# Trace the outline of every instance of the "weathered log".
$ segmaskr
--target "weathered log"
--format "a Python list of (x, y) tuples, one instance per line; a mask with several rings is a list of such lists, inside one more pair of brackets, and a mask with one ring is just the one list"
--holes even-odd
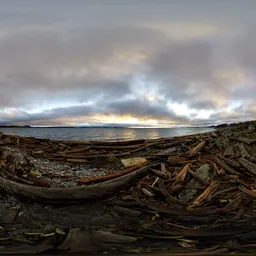
[(109, 156), (118, 157), (128, 156), (131, 154), (128, 152), (124, 152), (126, 153), (114, 154), (102, 154), (92, 155), (78, 156), (80, 155), (75, 156), (67, 155), (57, 154), (53, 154), (53, 156), (61, 157), (62, 158), (64, 157), (70, 159), (84, 159), (101, 158), (108, 158)]
[(255, 143), (256, 143), (256, 139), (251, 139), (240, 137), (239, 137), (235, 139), (241, 142), (245, 143), (249, 145)]
[(163, 205), (152, 203), (149, 201), (145, 201), (147, 202), (142, 203), (142, 205), (146, 206), (150, 209), (163, 213), (170, 215), (179, 216), (201, 216), (214, 215), (219, 213), (219, 210), (211, 208), (193, 209), (180, 209), (175, 207), (171, 207)]
[(113, 209), (117, 212), (122, 215), (126, 215), (134, 217), (138, 216), (142, 213), (139, 211), (135, 210), (119, 206), (114, 206)]
[(90, 178), (84, 177), (80, 177), (80, 179), (75, 181), (77, 182), (85, 184), (92, 183), (96, 183), (101, 182), (115, 178), (120, 177), (124, 175), (128, 174), (145, 166), (148, 163), (144, 163), (142, 164), (141, 164), (127, 168), (124, 169), (118, 172), (113, 173), (108, 175), (105, 175), (97, 177)]
[(138, 240), (134, 237), (126, 236), (112, 233), (112, 232), (105, 231), (87, 230), (83, 230), (79, 228), (73, 228), (69, 230), (69, 231), (65, 239), (57, 248), (59, 250), (74, 254), (75, 253), (98, 252), (108, 248), (108, 245), (115, 244), (123, 244), (132, 243)]
[(7, 193), (22, 197), (29, 200), (50, 203), (75, 203), (79, 201), (89, 201), (98, 199), (103, 198), (112, 194), (139, 177), (147, 172), (150, 167), (146, 166), (140, 169), (133, 172), (117, 178), (108, 181), (93, 185), (81, 187), (55, 188), (50, 188), (36, 187), (28, 185), (20, 184), (16, 182), (5, 179), (0, 177), (0, 188), (7, 192)]
[(143, 144), (136, 144), (134, 145), (125, 145), (119, 146), (111, 145), (105, 146), (107, 145), (91, 145), (90, 148), (95, 149), (102, 149), (106, 150), (104, 149), (111, 150), (122, 150), (135, 149), (140, 148), (147, 145)]
[(14, 181), (29, 185), (33, 185), (34, 183), (34, 182), (18, 177), (11, 173), (6, 170), (2, 169), (0, 169), (0, 172), (4, 174), (9, 178)]
[(179, 200), (171, 196), (167, 190), (166, 189), (164, 184), (164, 180), (160, 179), (158, 180), (159, 188), (160, 190), (165, 197), (167, 201), (168, 202), (172, 205), (177, 205), (175, 206), (180, 207), (182, 204), (183, 206), (187, 205), (187, 203)]
[(206, 141), (204, 140), (201, 142), (195, 147), (191, 149), (186, 153), (187, 157), (193, 157), (206, 145)]
[(140, 139), (142, 140), (134, 140), (118, 141), (90, 141), (89, 144), (97, 145), (102, 146), (124, 146), (140, 144), (143, 144), (147, 141), (144, 139)]
[(153, 169), (154, 168), (150, 168), (151, 171), (157, 176), (164, 179), (168, 179), (168, 174), (166, 173), (162, 173), (161, 171)]
[(223, 155), (224, 157), (228, 156), (232, 157), (235, 156), (234, 147), (232, 146), (228, 146), (225, 150)]
[(50, 139), (49, 142), (55, 143), (59, 143), (67, 145), (90, 145), (90, 142), (80, 141), (74, 141), (58, 140)]
[(211, 198), (214, 198), (220, 195), (225, 194), (229, 192), (233, 191), (237, 189), (237, 186), (233, 187), (230, 187), (226, 189), (224, 189), (220, 191), (218, 191), (214, 194), (213, 194)]
[(255, 226), (250, 222), (248, 221), (243, 223), (229, 224), (216, 224), (216, 225), (204, 228), (196, 229), (181, 229), (183, 228), (172, 230), (156, 230), (155, 229), (156, 233), (170, 235), (180, 235), (182, 234), (183, 236), (208, 238), (208, 239), (216, 237), (217, 238), (221, 238), (234, 236), (239, 237), (245, 233), (246, 232), (255, 231)]
[(236, 209), (241, 205), (242, 201), (242, 196), (243, 195), (239, 194), (237, 196), (226, 205), (224, 209), (229, 212), (230, 211)]
[(178, 139), (178, 140), (163, 144), (157, 146), (157, 148), (165, 149), (166, 148), (171, 148), (171, 147), (179, 145), (181, 143), (187, 142), (191, 140), (192, 139), (181, 140), (183, 139)]
[(190, 165), (188, 164), (186, 164), (182, 169), (176, 176), (176, 178), (172, 186), (177, 185), (175, 184), (180, 183), (184, 182), (185, 179)]
[(224, 162), (219, 159), (218, 157), (214, 156), (213, 157), (214, 159), (217, 164), (221, 167), (228, 173), (236, 175), (240, 175), (239, 176), (242, 174), (238, 172), (234, 169), (228, 165)]
[(229, 165), (235, 168), (240, 168), (241, 166), (241, 164), (233, 159), (231, 159), (223, 157), (222, 159)]
[(238, 146), (239, 149), (241, 154), (242, 158), (245, 158), (251, 156), (249, 154), (242, 143), (239, 143)]
[(160, 142), (150, 143), (148, 144), (133, 150), (129, 151), (130, 154), (141, 151), (142, 150), (143, 150), (152, 146), (154, 146), (162, 143), (162, 141)]
[(250, 196), (254, 198), (256, 198), (256, 192), (248, 189), (243, 186), (239, 186), (239, 188), (238, 186), (239, 190)]
[(88, 160), (86, 159), (67, 159), (67, 162), (80, 163), (88, 163)]
[(218, 184), (216, 181), (212, 181), (210, 185), (194, 200), (191, 206), (192, 206), (192, 207), (201, 205), (205, 199), (210, 197), (213, 193), (215, 189)]
[(192, 161), (187, 158), (176, 156), (169, 156), (168, 159), (169, 162), (174, 163), (187, 163)]
[(82, 148), (70, 150), (67, 150), (63, 152), (60, 153), (64, 155), (76, 153), (86, 152), (84, 151), (88, 150), (89, 147), (84, 147)]
[(246, 159), (242, 158), (240, 158), (239, 161), (245, 168), (253, 174), (256, 175), (256, 164), (253, 163)]
[(189, 168), (188, 169), (189, 175), (190, 173), (192, 177), (193, 175), (193, 179), (194, 178), (198, 181), (203, 185), (204, 185), (208, 186), (209, 184), (209, 182), (196, 173), (194, 172)]

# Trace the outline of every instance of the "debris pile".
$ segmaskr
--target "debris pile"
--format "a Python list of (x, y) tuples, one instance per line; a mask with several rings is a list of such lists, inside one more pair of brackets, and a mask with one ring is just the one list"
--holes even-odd
[[(24, 202), (36, 203), (38, 208), (46, 212), (42, 205), (46, 205), (53, 212), (63, 205), (84, 204), (91, 213), (90, 227), (81, 225), (78, 229), (74, 224), (79, 222), (79, 217), (62, 227), (49, 217), (47, 221), (51, 223), (51, 229), (38, 232), (19, 232), (19, 237), (41, 252), (50, 249), (73, 252), (106, 250), (115, 250), (129, 252), (147, 252), (154, 251), (191, 253), (209, 255), (223, 252), (248, 251), (256, 247), (256, 203), (256, 135), (254, 130), (221, 129), (216, 131), (197, 135), (149, 140), (106, 142), (76, 142), (20, 137), (1, 134), (0, 139), (0, 190)], [(70, 171), (57, 177), (60, 184), (65, 182), (65, 186), (58, 186), (46, 177), (47, 172), (36, 170), (34, 160), (39, 161), (48, 161), (57, 165), (64, 164)], [(0, 243), (7, 244), (13, 242), (17, 236), (3, 225)], [(20, 210), (15, 208), (16, 215), (9, 221), (15, 228)], [(22, 158), (17, 157), (16, 150), (24, 153)], [(76, 169), (87, 170), (84, 176), (82, 171), (76, 173)], [(38, 248), (34, 245), (47, 247)], [(63, 217), (68, 222), (64, 212)]]

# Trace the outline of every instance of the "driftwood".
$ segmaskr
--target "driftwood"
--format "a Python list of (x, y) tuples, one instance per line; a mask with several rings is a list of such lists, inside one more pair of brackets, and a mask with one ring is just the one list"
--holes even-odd
[(251, 139), (240, 137), (239, 137), (235, 139), (241, 142), (245, 143), (249, 145), (255, 143), (256, 143), (256, 139)]
[(249, 154), (246, 150), (243, 144), (241, 142), (240, 144), (239, 142), (238, 147), (241, 153), (242, 158), (246, 158), (249, 157)]
[(198, 181), (203, 185), (207, 185), (208, 187), (209, 183), (208, 181), (203, 179), (201, 176), (194, 172), (189, 168), (188, 169), (189, 174), (190, 174)]
[(102, 141), (91, 141), (88, 143), (101, 146), (122, 146), (143, 144), (147, 141), (143, 139), (141, 140), (135, 140), (119, 141), (104, 142)]
[(154, 204), (150, 202), (146, 202), (141, 204), (144, 205), (153, 210), (170, 215), (179, 216), (199, 216), (214, 215), (219, 213), (219, 211), (215, 209), (211, 208), (193, 209), (190, 210), (186, 209), (181, 209), (173, 207), (171, 207), (163, 205)]
[(127, 168), (118, 172), (116, 172), (112, 174), (101, 176), (100, 177), (86, 178), (81, 177), (79, 181), (78, 179), (77, 182), (85, 184), (92, 183), (96, 183), (101, 182), (115, 178), (120, 177), (124, 175), (128, 174), (145, 166), (148, 163), (143, 163), (145, 164), (141, 164)]
[[(216, 134), (211, 133), (173, 138), (163, 138), (152, 140), (121, 141), (113, 142), (72, 142), (47, 140), (3, 135), (3, 144), (12, 144), (14, 148), (21, 149), (29, 155), (22, 165), (11, 157), (0, 160), (3, 170), (30, 182), (34, 181), (29, 174), (34, 171), (33, 159), (43, 158), (56, 161), (65, 161), (64, 165), (71, 167), (67, 179), (64, 171), (55, 173), (55, 179), (73, 183), (77, 178), (76, 167), (79, 174), (82, 166), (96, 172), (100, 170), (121, 170), (123, 156), (148, 159), (147, 165), (130, 167), (109, 175), (92, 178), (80, 179), (81, 186), (61, 188), (47, 188), (23, 184), (0, 177), (0, 190), (7, 194), (11, 194), (27, 201), (23, 207), (15, 209), (16, 215), (4, 211), (10, 224), (4, 226), (6, 218), (0, 218), (0, 225), (7, 230), (17, 223), (23, 223), (22, 215), (28, 208), (29, 218), (34, 229), (34, 220), (50, 222), (55, 227), (58, 223), (64, 229), (42, 234), (26, 232), (25, 241), (48, 244), (56, 243), (51, 247), (59, 251), (73, 248), (69, 252), (82, 252), (120, 250), (141, 253), (155, 246), (155, 242), (159, 242), (159, 251), (173, 252), (180, 251), (184, 256), (188, 252), (197, 255), (213, 255), (217, 252), (231, 252), (238, 248), (252, 248), (256, 236), (255, 200), (256, 196), (255, 183), (256, 179), (254, 158), (255, 146), (251, 143), (237, 147), (237, 140), (232, 140), (222, 132)], [(0, 235), (0, 245), (11, 241), (4, 230)], [(202, 165), (208, 165), (206, 175), (196, 172)], [(242, 148), (246, 149), (246, 154), (242, 153), (243, 159), (239, 156)], [(47, 173), (43, 173), (42, 178), (48, 179)], [(229, 146), (234, 152), (226, 152)], [(84, 185), (92, 182), (97, 183), (93, 185)], [(81, 225), (82, 229), (73, 230)], [(195, 141), (201, 141), (197, 146)], [(196, 183), (190, 184), (193, 179)], [(0, 150), (5, 151), (4, 146)], [(44, 204), (49, 204), (46, 208)]]
[(29, 185), (34, 185), (34, 182), (18, 177), (13, 174), (9, 172), (4, 169), (0, 169), (0, 175), (3, 174), (5, 175), (10, 179), (17, 182)]
[(187, 163), (192, 161), (187, 158), (174, 156), (169, 156), (168, 159), (169, 162), (176, 163)]
[(214, 156), (213, 157), (213, 158), (217, 164), (221, 167), (227, 172), (234, 175), (241, 175), (241, 174), (231, 167), (226, 164), (225, 162), (221, 161), (218, 157)]
[(252, 191), (242, 186), (237, 187), (243, 192), (250, 196), (254, 198), (256, 198), (256, 192), (254, 191)]
[(256, 164), (253, 163), (246, 159), (242, 158), (240, 158), (239, 161), (248, 171), (255, 175), (256, 175)]
[(182, 169), (176, 176), (176, 179), (174, 183), (173, 182), (173, 186), (177, 184), (177, 183), (181, 183), (184, 182), (185, 179), (189, 168), (190, 164), (186, 164)]
[(82, 187), (55, 188), (48, 188), (36, 187), (22, 184), (2, 178), (0, 176), (0, 188), (8, 193), (25, 198), (29, 200), (50, 203), (73, 203), (77, 201), (89, 201), (102, 198), (108, 196), (112, 194), (121, 188), (147, 172), (150, 167), (146, 166), (138, 170), (120, 177), (101, 183), (93, 185)]
[(63, 158), (64, 157), (68, 159), (85, 159), (102, 158), (107, 158), (111, 156), (114, 157), (121, 157), (128, 156), (131, 154), (128, 152), (124, 152), (126, 153), (114, 154), (104, 154), (92, 155), (88, 155), (76, 156), (66, 155), (56, 154), (55, 156)]
[(205, 140), (201, 142), (197, 145), (197, 146), (193, 148), (186, 153), (187, 157), (193, 157), (206, 145), (206, 141)]
[(135, 149), (140, 148), (146, 145), (144, 144), (137, 144), (135, 145), (116, 146), (106, 146), (94, 145), (90, 146), (90, 148), (95, 149), (100, 149), (115, 150), (120, 150)]
[(223, 157), (222, 159), (229, 165), (232, 167), (236, 168), (240, 168), (241, 166), (241, 164), (237, 161), (236, 160)]
[(180, 205), (187, 205), (187, 203), (185, 202), (183, 202), (171, 196), (168, 191), (167, 191), (165, 187), (164, 183), (165, 182), (161, 179), (158, 180), (159, 188), (160, 190), (165, 197), (166, 199), (170, 204), (179, 206)]
[(193, 201), (192, 206), (198, 206), (202, 204), (203, 200), (208, 199), (206, 198), (210, 198), (210, 197), (213, 193), (217, 185), (218, 184), (214, 181), (212, 181), (212, 182), (206, 190), (201, 194)]
[(168, 177), (167, 173), (164, 173), (158, 170), (156, 170), (152, 168), (149, 169), (157, 176), (164, 179), (168, 179)]

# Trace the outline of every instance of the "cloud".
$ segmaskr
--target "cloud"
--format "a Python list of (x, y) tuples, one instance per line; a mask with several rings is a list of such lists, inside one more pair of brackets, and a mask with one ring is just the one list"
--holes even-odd
[[(14, 6), (5, 1), (0, 11), (0, 92), (0, 119), (6, 123), (56, 124), (94, 122), (117, 122), (126, 123), (133, 122), (167, 124), (185, 124), (204, 123), (255, 118), (254, 106), (256, 93), (255, 78), (256, 57), (254, 50), (256, 35), (254, 13), (243, 8), (246, 3), (236, 0), (232, 6), (237, 12), (231, 13), (228, 2), (218, 1), (206, 5), (204, 1), (197, 0), (190, 3), (184, 1), (174, 4), (168, 4), (163, 1), (146, 5), (135, 1), (127, 3), (112, 0), (109, 6), (100, 1), (92, 3), (76, 0), (72, 5), (67, 1), (50, 1), (38, 2), (26, 0), (21, 4), (18, 0)], [(246, 4), (248, 10), (256, 10), (256, 5), (253, 1)]]

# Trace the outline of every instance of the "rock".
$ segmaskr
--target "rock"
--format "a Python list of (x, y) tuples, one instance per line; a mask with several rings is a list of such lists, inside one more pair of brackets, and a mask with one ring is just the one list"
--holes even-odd
[[(192, 199), (196, 197), (199, 191), (196, 189), (184, 189), (180, 192), (179, 197), (179, 199), (183, 201), (188, 202)], [(201, 166), (195, 173), (201, 177), (202, 179), (206, 180), (206, 181), (210, 179), (210, 166), (207, 164), (205, 164)], [(195, 179), (193, 178), (188, 182), (187, 186), (196, 187), (200, 187), (201, 185), (201, 183)]]
[(218, 148), (225, 148), (229, 146), (230, 144), (230, 140), (227, 138), (223, 136), (219, 136), (219, 137), (215, 139), (215, 143)]
[(255, 129), (256, 128), (252, 125), (249, 125), (248, 130), (250, 131), (254, 131)]

